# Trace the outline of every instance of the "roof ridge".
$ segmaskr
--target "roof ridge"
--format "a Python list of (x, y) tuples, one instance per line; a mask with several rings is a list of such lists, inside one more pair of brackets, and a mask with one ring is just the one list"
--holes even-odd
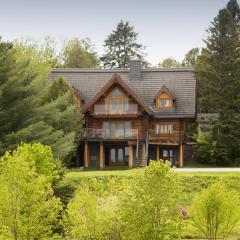
[[(92, 68), (52, 68), (52, 72), (107, 72), (111, 73), (122, 72), (130, 72), (130, 69), (128, 68), (118, 68), (110, 69)], [(179, 67), (177, 68), (142, 68), (142, 72), (178, 72), (192, 71), (195, 69), (191, 67)]]

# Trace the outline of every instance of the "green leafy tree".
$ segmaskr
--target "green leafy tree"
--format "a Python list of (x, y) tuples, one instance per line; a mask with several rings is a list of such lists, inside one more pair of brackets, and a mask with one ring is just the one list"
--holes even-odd
[(73, 68), (96, 68), (99, 62), (97, 55), (91, 42), (89, 38), (81, 40), (80, 40), (76, 38), (75, 39), (69, 40), (64, 47), (63, 52), (63, 65), (64, 67)]
[(200, 49), (198, 48), (193, 48), (189, 51), (188, 51), (184, 58), (183, 63), (182, 61), (182, 66), (187, 67), (194, 67), (195, 64), (199, 55), (200, 55)]
[(118, 214), (119, 205), (118, 207), (118, 196), (111, 191), (111, 188), (107, 188), (107, 192), (104, 188), (102, 184), (97, 181), (93, 180), (86, 185), (80, 188), (73, 199), (68, 205), (67, 209), (67, 213), (64, 219), (65, 225), (66, 235), (69, 237), (79, 239), (92, 239), (97, 240), (120, 239), (121, 227)]
[(181, 67), (181, 63), (174, 59), (175, 58), (170, 57), (163, 60), (163, 61), (158, 64), (158, 67), (166, 68), (170, 68)]
[(55, 39), (49, 36), (46, 36), (42, 41), (38, 41), (34, 39), (29, 37), (15, 40), (14, 42), (14, 46), (18, 59), (27, 56), (31, 58), (32, 62), (46, 64), (53, 68), (60, 67), (62, 66), (61, 60), (60, 53), (57, 49), (57, 43)]
[(123, 225), (122, 239), (151, 239), (155, 240), (157, 239), (161, 240), (170, 239), (180, 239), (181, 223), (180, 214), (178, 210), (178, 204), (183, 194), (178, 178), (175, 172), (171, 171), (170, 165), (168, 162), (164, 165), (163, 161), (155, 162), (151, 161), (149, 167), (146, 168), (144, 176), (137, 179), (134, 185), (124, 194), (120, 205), (122, 206), (121, 213)]
[(217, 16), (212, 23), (208, 30), (208, 37), (206, 40), (206, 47), (202, 52), (195, 65), (198, 83), (198, 102), (199, 110), (203, 112), (219, 112), (219, 117), (213, 128), (213, 140), (216, 141), (216, 156), (222, 164), (238, 163), (240, 154), (240, 123), (240, 110), (239, 106), (240, 102), (240, 13), (239, 6), (236, 0), (230, 0), (225, 8), (219, 11)]
[(24, 145), (15, 150), (11, 155), (9, 151), (2, 157), (0, 159), (0, 238), (7, 239), (20, 240), (27, 239), (31, 240), (40, 239), (49, 239), (53, 237), (55, 228), (58, 224), (59, 215), (62, 207), (59, 199), (55, 198), (51, 187), (53, 179), (58, 176), (52, 173), (52, 171), (55, 167), (53, 163), (51, 150), (47, 147), (42, 146), (38, 144), (31, 145)]
[(240, 219), (240, 209), (239, 207), (240, 201), (238, 193), (227, 189), (225, 185), (221, 182), (212, 185), (203, 191), (198, 195), (194, 199), (190, 211), (190, 218), (192, 222), (200, 236), (206, 239), (215, 239), (213, 240), (222, 239), (228, 239), (233, 232), (236, 226)]
[(137, 39), (138, 33), (134, 31), (134, 27), (130, 25), (130, 23), (129, 22), (125, 22), (121, 20), (118, 24), (116, 28), (106, 39), (104, 45), (105, 49), (105, 53), (101, 59), (103, 63), (104, 67), (110, 67), (125, 68), (129, 66), (129, 63), (132, 58), (137, 58), (143, 60), (145, 54), (143, 52), (144, 48), (142, 44), (138, 43)]
[(21, 57), (16, 53), (15, 49), (9, 49), (3, 48), (0, 62), (0, 73), (3, 77), (0, 83), (0, 151), (2, 154), (8, 149), (13, 149), (21, 142), (29, 143), (34, 142), (39, 142), (51, 146), (56, 157), (66, 161), (69, 155), (75, 151), (77, 145), (76, 141), (79, 134), (79, 129), (81, 129), (81, 119), (74, 94), (72, 90), (69, 86), (62, 78), (51, 81), (48, 80), (49, 66), (44, 63), (36, 62), (30, 57), (21, 55)]

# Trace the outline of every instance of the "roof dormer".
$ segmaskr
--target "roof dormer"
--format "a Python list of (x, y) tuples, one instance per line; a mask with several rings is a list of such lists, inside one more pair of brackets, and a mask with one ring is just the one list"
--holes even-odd
[(159, 92), (155, 95), (154, 100), (156, 103), (156, 107), (160, 109), (172, 109), (174, 106), (174, 100), (176, 99), (173, 93), (164, 85), (163, 85)]

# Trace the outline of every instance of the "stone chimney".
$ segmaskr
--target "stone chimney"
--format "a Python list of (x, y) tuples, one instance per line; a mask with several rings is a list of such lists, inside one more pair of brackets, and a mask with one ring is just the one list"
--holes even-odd
[(130, 60), (130, 64), (129, 62), (130, 68), (130, 80), (133, 81), (141, 80), (141, 60)]

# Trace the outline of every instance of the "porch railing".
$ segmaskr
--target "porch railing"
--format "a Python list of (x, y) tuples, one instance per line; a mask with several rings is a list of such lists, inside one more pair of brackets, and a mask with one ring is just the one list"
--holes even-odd
[(120, 106), (116, 104), (114, 109), (113, 106), (105, 104), (97, 104), (95, 105), (94, 106), (94, 114), (99, 115), (107, 115), (124, 114), (137, 114), (138, 112), (138, 105), (136, 104), (124, 104)]
[(89, 128), (85, 128), (81, 136), (82, 139), (91, 140), (106, 140), (131, 139), (137, 139), (138, 135), (138, 129), (117, 129), (113, 132), (110, 131), (110, 129), (99, 129)]
[(163, 133), (159, 131), (155, 130), (149, 130), (149, 139), (152, 140), (158, 140), (169, 141), (167, 140), (172, 141), (180, 141), (184, 140), (184, 132), (182, 131), (174, 131), (166, 133)]

